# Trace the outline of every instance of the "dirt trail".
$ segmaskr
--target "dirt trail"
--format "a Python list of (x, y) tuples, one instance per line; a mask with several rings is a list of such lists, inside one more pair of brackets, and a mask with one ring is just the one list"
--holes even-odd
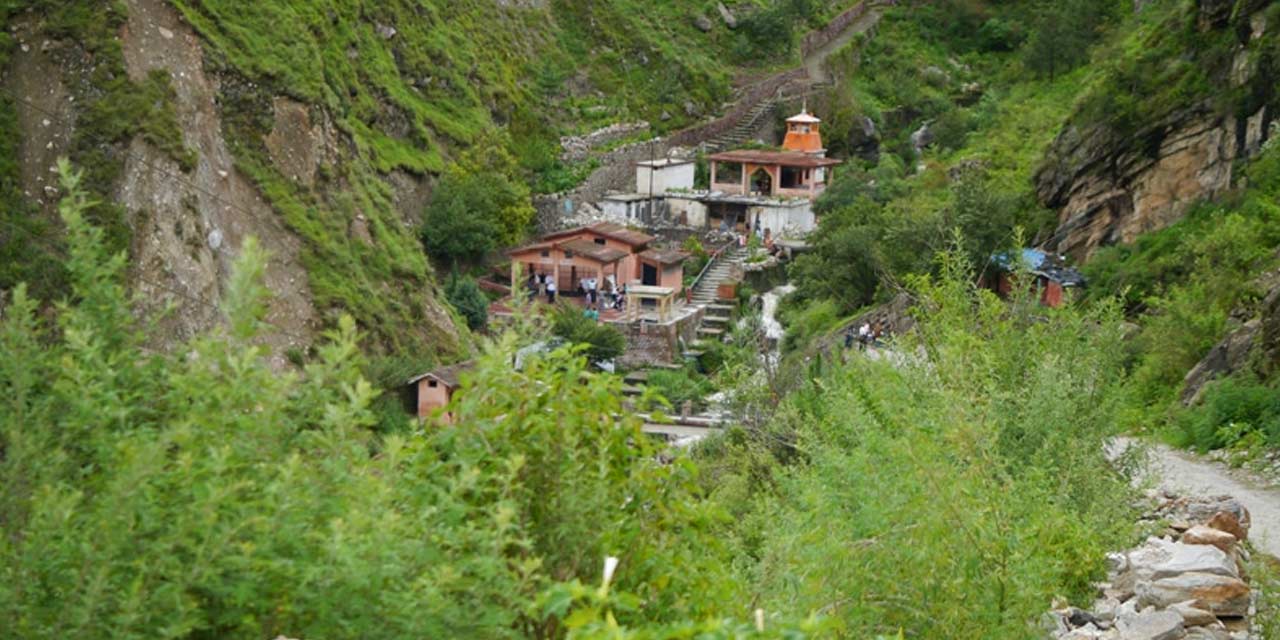
[(803, 63), (810, 81), (814, 83), (828, 83), (830, 79), (825, 67), (826, 60), (832, 55), (850, 43), (855, 37), (872, 29), (880, 21), (882, 10), (878, 5), (870, 9), (863, 17), (859, 19), (842, 32), (839, 36), (815, 50), (806, 57)]
[[(1259, 550), (1280, 558), (1280, 489), (1263, 486), (1243, 473), (1226, 467), (1219, 463), (1206, 461), (1192, 454), (1175, 450), (1162, 444), (1145, 443), (1150, 453), (1150, 473), (1155, 475), (1158, 488), (1181, 494), (1214, 495), (1229, 495), (1237, 499), (1249, 509), (1252, 521), (1249, 538)], [(1122, 450), (1133, 444), (1132, 440), (1122, 439), (1116, 444)]]

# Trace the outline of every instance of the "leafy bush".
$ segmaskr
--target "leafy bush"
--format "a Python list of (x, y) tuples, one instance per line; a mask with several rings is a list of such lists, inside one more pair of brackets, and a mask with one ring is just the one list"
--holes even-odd
[(673, 408), (678, 409), (686, 402), (692, 402), (695, 406), (701, 402), (704, 397), (714, 391), (710, 381), (700, 374), (684, 369), (676, 371), (670, 370), (653, 370), (648, 374), (647, 387), (654, 390), (669, 402)]
[(495, 248), (514, 244), (523, 238), (534, 215), (528, 187), (514, 177), (516, 170), (515, 161), (495, 139), (471, 149), (447, 168), (436, 187), (427, 206), (420, 234), (429, 255), (448, 261), (456, 267), (460, 263), (478, 261)]
[(551, 330), (553, 334), (575, 345), (586, 345), (588, 358), (595, 362), (602, 362), (612, 360), (623, 354), (626, 348), (626, 340), (620, 331), (609, 325), (585, 317), (582, 309), (571, 303), (561, 303), (553, 311)]
[(1232, 446), (1254, 433), (1272, 447), (1280, 446), (1280, 395), (1277, 390), (1249, 377), (1234, 376), (1213, 382), (1205, 392), (1201, 403), (1179, 415), (1173, 424), (1176, 444), (1204, 451)]
[(484, 329), (487, 323), (487, 315), (489, 302), (474, 279), (465, 277), (460, 277), (455, 273), (451, 277), (446, 286), (445, 292), (447, 300), (466, 320), (468, 327), (475, 332)]
[(653, 464), (656, 453), (634, 419), (623, 419), (618, 380), (590, 374), (585, 360), (564, 350), (528, 360), (519, 372), (509, 366), (517, 339), (510, 335), (480, 358), (452, 409), (456, 421), (408, 434), (373, 435), (375, 390), (362, 376), (355, 324), (347, 317), (316, 346), (316, 358), (299, 372), (275, 372), (257, 338), (265, 312), (264, 255), (247, 239), (224, 296), (225, 325), (167, 354), (150, 349), (123, 285), (124, 254), (107, 255), (102, 231), (84, 222), (86, 198), (70, 175), (61, 212), (69, 233), (71, 285), (50, 327), (23, 285), (14, 289), (0, 320), (0, 515), (0, 609), (8, 636), (27, 638), (92, 637), (389, 637), (474, 638), (559, 637), (574, 624), (566, 606), (538, 607), (540, 595), (562, 584), (594, 580), (604, 555), (621, 557), (616, 586), (633, 606), (615, 611), (622, 624), (642, 627), (710, 619), (722, 604), (743, 600), (707, 527), (719, 516), (693, 495), (689, 466)]
[(802, 306), (788, 304), (783, 307), (784, 311), (781, 318), (784, 322), (787, 330), (783, 342), (783, 351), (788, 352), (795, 351), (809, 344), (811, 340), (836, 328), (840, 319), (839, 311), (835, 303), (830, 300), (818, 300)]
[(823, 610), (837, 620), (841, 637), (871, 637), (885, 629), (902, 629), (907, 637), (1031, 637), (1029, 625), (1056, 594), (1091, 602), (1105, 550), (1129, 541), (1129, 487), (1103, 456), (1103, 442), (1114, 430), (1121, 369), (1118, 359), (1120, 317), (1114, 304), (1086, 313), (1008, 305), (975, 288), (963, 257), (954, 253), (944, 260), (941, 278), (916, 280), (918, 331), (903, 338), (901, 354), (927, 354), (892, 363), (851, 357), (849, 364), (817, 370), (810, 382), (782, 402), (770, 434), (747, 446), (756, 452), (779, 441), (790, 444), (798, 463), (782, 474), (736, 453), (728, 460), (712, 459), (703, 466), (716, 469), (713, 486), (727, 505), (756, 505), (734, 515), (739, 526), (724, 534), (737, 545), (766, 610)]

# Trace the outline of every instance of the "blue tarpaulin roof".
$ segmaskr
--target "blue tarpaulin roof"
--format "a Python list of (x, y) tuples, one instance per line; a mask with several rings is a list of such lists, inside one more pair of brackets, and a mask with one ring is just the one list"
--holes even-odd
[(1025, 248), (1018, 252), (1005, 252), (992, 256), (992, 263), (1003, 270), (1010, 271), (1020, 266), (1013, 263), (1016, 255), (1034, 275), (1041, 276), (1067, 287), (1085, 285), (1085, 278), (1076, 269), (1067, 265), (1064, 258), (1033, 248)]

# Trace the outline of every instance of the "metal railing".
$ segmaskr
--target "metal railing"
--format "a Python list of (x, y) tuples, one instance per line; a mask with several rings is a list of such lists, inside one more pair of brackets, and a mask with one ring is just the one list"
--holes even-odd
[(696, 289), (710, 269), (719, 261), (726, 251), (737, 244), (737, 239), (726, 242), (724, 245), (712, 252), (711, 257), (686, 290), (686, 296), (691, 295)]

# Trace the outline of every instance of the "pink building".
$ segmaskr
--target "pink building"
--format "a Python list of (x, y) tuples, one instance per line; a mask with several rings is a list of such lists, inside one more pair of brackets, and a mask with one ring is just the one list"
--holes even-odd
[[(600, 288), (610, 276), (618, 285), (638, 283), (673, 287), (673, 282), (682, 285), (682, 266), (684, 255), (678, 252), (648, 249), (653, 237), (618, 224), (603, 222), (545, 235), (539, 242), (508, 251), (512, 264), (513, 287), (521, 285), (514, 279), (534, 274), (552, 277), (561, 293), (575, 292), (583, 280), (594, 279)], [(679, 277), (674, 277), (672, 272), (679, 272)]]
[[(460, 384), (460, 376), (475, 365), (469, 361), (440, 368), (413, 378), (407, 382), (410, 394), (409, 403), (418, 419), (425, 419), (431, 416), (433, 412), (448, 405)], [(446, 412), (441, 418), (447, 423), (452, 423), (454, 417)]]

